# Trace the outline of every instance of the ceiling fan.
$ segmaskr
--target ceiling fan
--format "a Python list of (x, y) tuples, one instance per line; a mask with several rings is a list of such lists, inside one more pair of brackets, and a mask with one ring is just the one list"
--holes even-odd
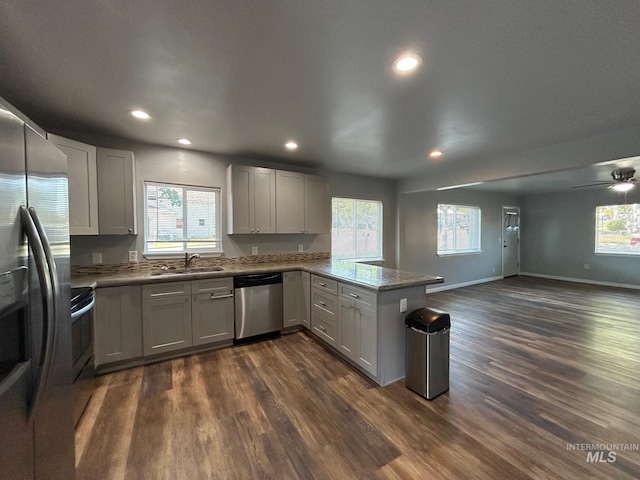
[(601, 182), (573, 187), (575, 189), (607, 185), (607, 188), (620, 192), (626, 192), (634, 188), (635, 184), (638, 180), (634, 176), (636, 172), (634, 168), (629, 167), (627, 168), (622, 168), (616, 169), (611, 172), (611, 175), (614, 181), (612, 182)]

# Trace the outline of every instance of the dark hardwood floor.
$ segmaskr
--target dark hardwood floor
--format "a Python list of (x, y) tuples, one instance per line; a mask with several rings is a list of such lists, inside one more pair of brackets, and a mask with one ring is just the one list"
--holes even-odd
[[(450, 391), (430, 402), (405, 388), (403, 380), (383, 389), (374, 384), (303, 333), (159, 363), (99, 377), (97, 390), (76, 432), (78, 480), (145, 479), (427, 479), (640, 478), (640, 334), (640, 292), (523, 277), (514, 278), (428, 295), (428, 304), (449, 311), (452, 319)], [(615, 457), (573, 448), (577, 444), (600, 444), (615, 449)]]

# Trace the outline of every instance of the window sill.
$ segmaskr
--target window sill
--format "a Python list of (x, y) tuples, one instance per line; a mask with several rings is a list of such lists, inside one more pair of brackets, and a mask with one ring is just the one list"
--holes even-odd
[(356, 263), (379, 263), (384, 262), (384, 258), (332, 258), (332, 260), (337, 261), (342, 261)]
[[(177, 259), (183, 259), (186, 252), (143, 252), (143, 258), (150, 260)], [(201, 252), (193, 251), (189, 254), (198, 253), (201, 258), (215, 258), (223, 256), (224, 252)]]
[(436, 255), (439, 257), (463, 256), (468, 255), (472, 255), (481, 254), (483, 250), (475, 250), (473, 251), (458, 252), (448, 253), (437, 253)]
[(594, 252), (595, 255), (599, 256), (603, 256), (624, 257), (640, 257), (640, 251), (639, 249), (637, 253), (633, 252), (615, 252), (617, 253), (609, 252)]

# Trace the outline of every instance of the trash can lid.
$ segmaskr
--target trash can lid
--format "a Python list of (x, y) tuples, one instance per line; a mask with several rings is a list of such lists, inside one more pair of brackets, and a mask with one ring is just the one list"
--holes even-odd
[(436, 332), (450, 327), (450, 315), (443, 311), (436, 309), (427, 307), (423, 307), (412, 312), (405, 317), (405, 327), (412, 327), (423, 332), (428, 333)]

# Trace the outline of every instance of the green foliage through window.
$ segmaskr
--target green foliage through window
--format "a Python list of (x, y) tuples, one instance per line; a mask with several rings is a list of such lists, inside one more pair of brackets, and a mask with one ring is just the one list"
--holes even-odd
[(179, 253), (187, 251), (194, 252), (221, 251), (221, 242), (220, 189), (145, 182), (145, 253)]
[(382, 259), (382, 201), (364, 200), (334, 197), (332, 201), (332, 258), (339, 259)]
[(640, 204), (626, 204), (622, 205), (616, 205), (600, 206), (596, 207), (595, 249), (595, 253), (602, 253), (628, 255), (640, 255)]

